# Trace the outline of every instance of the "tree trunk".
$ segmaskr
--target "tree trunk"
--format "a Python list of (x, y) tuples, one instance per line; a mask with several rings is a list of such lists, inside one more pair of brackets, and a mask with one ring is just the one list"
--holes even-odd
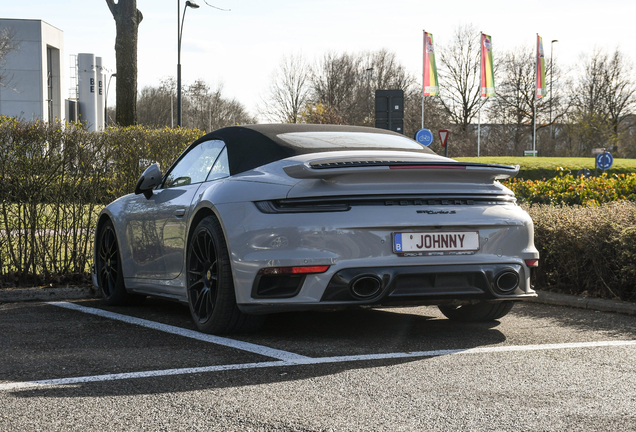
[(115, 45), (116, 55), (117, 82), (116, 91), (116, 123), (122, 126), (128, 126), (136, 124), (137, 76), (137, 55), (138, 27), (144, 17), (136, 7), (136, 0), (119, 0), (117, 4), (112, 0), (105, 0), (116, 22), (116, 41)]

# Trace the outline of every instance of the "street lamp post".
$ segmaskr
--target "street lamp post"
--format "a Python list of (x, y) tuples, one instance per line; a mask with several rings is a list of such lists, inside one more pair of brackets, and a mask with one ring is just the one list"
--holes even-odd
[(110, 83), (113, 77), (116, 77), (117, 75), (118, 74), (114, 73), (110, 75), (107, 86), (105, 95), (105, 99), (104, 118), (105, 126), (108, 126), (107, 104), (108, 102), (108, 94)]
[(374, 112), (373, 99), (374, 97), (371, 91), (371, 81), (374, 76), (374, 68), (370, 67), (365, 70), (365, 74), (367, 85), (367, 92), (368, 96), (367, 103), (367, 116)]
[(552, 93), (553, 71), (553, 62), (552, 58), (553, 52), (553, 44), (559, 40), (552, 40), (551, 42), (550, 59), (550, 98), (549, 117), (550, 131), (549, 129), (550, 135), (550, 140), (553, 140), (552, 125)]
[(178, 20), (177, 18), (178, 29), (178, 53), (177, 76), (177, 123), (180, 127), (182, 123), (182, 110), (181, 87), (181, 64), (180, 60), (181, 54), (181, 46), (183, 26), (186, 11), (189, 6), (194, 9), (199, 8), (198, 4), (192, 1), (186, 1), (183, 14), (183, 18), (181, 18), (180, 11), (180, 0), (177, 1)]

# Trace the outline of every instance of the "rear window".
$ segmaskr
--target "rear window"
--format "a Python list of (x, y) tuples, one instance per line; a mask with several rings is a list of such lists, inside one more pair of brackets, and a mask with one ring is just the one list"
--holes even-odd
[(278, 134), (278, 138), (286, 142), (292, 146), (303, 149), (314, 149), (322, 151), (353, 150), (362, 150), (366, 149), (381, 150), (417, 151), (421, 152), (435, 154), (431, 150), (406, 137), (394, 135), (357, 132), (297, 132), (293, 133)]

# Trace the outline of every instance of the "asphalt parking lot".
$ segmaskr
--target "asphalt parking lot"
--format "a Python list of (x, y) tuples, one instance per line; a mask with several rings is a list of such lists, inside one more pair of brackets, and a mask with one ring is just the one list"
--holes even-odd
[(458, 324), (445, 319), (434, 307), (346, 311), (331, 313), (290, 313), (271, 316), (260, 333), (221, 338), (195, 332), (186, 306), (151, 298), (141, 307), (105, 307), (99, 300), (11, 303), (0, 304), (0, 430), (391, 430), (636, 430), (636, 316), (536, 304), (519, 304), (499, 322), (484, 324)]

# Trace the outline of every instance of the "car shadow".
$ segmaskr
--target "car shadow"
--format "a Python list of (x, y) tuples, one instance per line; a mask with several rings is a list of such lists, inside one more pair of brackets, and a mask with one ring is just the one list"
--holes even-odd
[(504, 342), (507, 338), (496, 328), (500, 322), (478, 323), (458, 323), (446, 319), (434, 308), (377, 309), (358, 309), (333, 312), (297, 312), (271, 315), (258, 333), (243, 335), (235, 335), (236, 339), (286, 350), (312, 357), (348, 355), (359, 355), (394, 352), (408, 352), (472, 348), (478, 346), (494, 345)]
[[(381, 355), (391, 353), (406, 353), (443, 350), (461, 350), (499, 344), (506, 341), (506, 336), (497, 329), (499, 322), (463, 324), (440, 318), (436, 308), (377, 310), (370, 309), (329, 312), (284, 313), (271, 316), (258, 333), (237, 335), (232, 338), (315, 358), (363, 355)], [(71, 385), (18, 390), (11, 392), (14, 396), (25, 398), (48, 396), (55, 397), (114, 396), (172, 393), (260, 385), (309, 379), (341, 373), (346, 371), (386, 367), (420, 361), (426, 361), (432, 357), (418, 357), (363, 360), (292, 365), (285, 364), (259, 368), (221, 371), (84, 383)], [(168, 302), (153, 299), (143, 308), (110, 308), (119, 312), (151, 319), (155, 316), (172, 325), (178, 323), (191, 325), (187, 308)], [(90, 302), (81, 302), (87, 306), (91, 306)]]
[[(280, 313), (269, 315), (262, 328), (256, 332), (229, 335), (225, 337), (313, 357), (371, 354), (393, 352), (407, 352), (452, 349), (461, 349), (499, 344), (507, 340), (501, 332), (494, 330), (501, 323), (497, 321), (482, 323), (460, 323), (446, 319), (436, 307), (410, 307), (408, 308), (378, 309), (364, 308), (324, 312), (309, 311)], [(156, 298), (149, 298), (143, 307), (107, 307), (99, 300), (84, 301), (80, 304), (192, 330), (196, 330), (186, 305)]]

